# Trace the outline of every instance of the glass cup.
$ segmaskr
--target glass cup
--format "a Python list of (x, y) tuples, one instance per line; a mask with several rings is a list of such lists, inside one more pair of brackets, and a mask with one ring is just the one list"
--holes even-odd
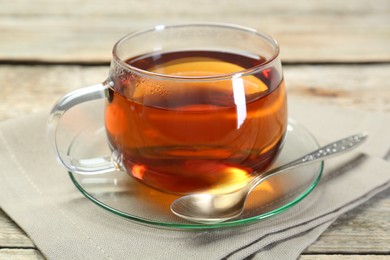
[[(245, 27), (223, 24), (183, 24), (185, 25), (158, 26), (126, 35), (115, 44), (108, 78), (104, 82), (74, 91), (61, 98), (54, 106), (50, 115), (49, 124), (50, 133), (58, 159), (69, 171), (80, 174), (100, 174), (115, 171), (123, 171), (145, 184), (162, 191), (183, 194), (215, 190), (219, 191), (236, 189), (246, 184), (253, 172), (265, 170), (275, 159), (283, 143), (287, 125), (287, 100), (277, 42), (267, 35)], [(104, 123), (110, 154), (93, 158), (72, 158), (58, 140), (57, 129), (65, 112), (82, 103), (102, 98), (105, 102)], [(65, 124), (72, 124), (71, 128), (77, 128), (78, 120), (71, 120)]]

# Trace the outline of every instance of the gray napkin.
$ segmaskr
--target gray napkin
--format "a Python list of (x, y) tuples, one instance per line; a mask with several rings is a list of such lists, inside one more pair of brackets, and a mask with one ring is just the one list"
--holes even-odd
[(324, 175), (320, 183), (313, 192), (300, 203), (283, 213), (251, 225), (225, 229), (196, 231), (173, 231), (144, 226), (115, 216), (94, 205), (79, 192), (73, 185), (64, 169), (58, 165), (47, 141), (46, 132), (47, 114), (40, 114), (0, 123), (0, 207), (21, 226), (47, 258), (52, 259), (240, 259), (248, 257), (263, 259), (294, 259), (324, 231), (338, 216), (359, 205), (390, 186), (390, 164), (381, 158), (390, 149), (390, 136), (379, 133), (390, 133), (390, 115), (352, 110), (342, 110), (335, 107), (319, 106), (312, 103), (290, 102), (291, 116), (311, 130), (320, 140), (327, 141), (340, 138), (364, 129), (371, 135), (369, 141), (357, 151), (326, 162)]

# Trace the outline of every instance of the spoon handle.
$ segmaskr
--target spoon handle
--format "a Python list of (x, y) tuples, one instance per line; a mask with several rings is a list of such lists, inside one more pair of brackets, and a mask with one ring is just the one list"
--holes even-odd
[(367, 139), (368, 135), (364, 133), (356, 134), (340, 140), (333, 142), (322, 147), (291, 162), (276, 168), (270, 170), (264, 173), (261, 173), (250, 181), (251, 185), (249, 185), (252, 189), (265, 179), (270, 177), (279, 172), (284, 171), (303, 165), (316, 162), (343, 152), (346, 152), (355, 148), (362, 143)]

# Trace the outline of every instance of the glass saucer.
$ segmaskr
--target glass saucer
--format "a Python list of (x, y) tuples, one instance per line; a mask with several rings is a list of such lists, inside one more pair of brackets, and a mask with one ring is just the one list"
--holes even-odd
[[(275, 176), (267, 180), (256, 188), (250, 195), (243, 214), (239, 218), (216, 224), (202, 224), (194, 223), (181, 219), (170, 212), (170, 205), (179, 195), (164, 193), (145, 186), (124, 172), (118, 171), (96, 175), (85, 175), (70, 173), (70, 177), (76, 187), (90, 200), (102, 208), (121, 217), (143, 224), (174, 229), (203, 229), (229, 227), (249, 224), (285, 211), (300, 201), (314, 189), (320, 179), (323, 169), (323, 161), (294, 169)], [(272, 167), (284, 164), (318, 148), (318, 143), (308, 130), (290, 118), (284, 145), (277, 159)], [(84, 128), (74, 139), (69, 148), (70, 155), (79, 158), (90, 158), (110, 154), (106, 139), (104, 127)]]

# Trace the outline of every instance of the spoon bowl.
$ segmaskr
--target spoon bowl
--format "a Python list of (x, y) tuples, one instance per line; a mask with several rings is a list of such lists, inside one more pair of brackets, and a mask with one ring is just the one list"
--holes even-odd
[(176, 215), (184, 219), (194, 222), (206, 224), (212, 224), (226, 221), (230, 219), (239, 217), (244, 210), (245, 204), (248, 197), (252, 190), (265, 180), (279, 173), (301, 166), (323, 160), (330, 157), (352, 150), (365, 141), (367, 138), (367, 134), (357, 134), (331, 143), (288, 163), (279, 167), (270, 170), (266, 172), (256, 172), (252, 174), (254, 177), (247, 185), (240, 189), (228, 193), (216, 194), (201, 193), (186, 195), (175, 200), (171, 205), (171, 211)]
[(241, 215), (243, 211), (246, 198), (245, 193), (246, 189), (242, 189), (235, 192), (224, 194), (221, 196), (216, 196), (216, 194), (198, 193), (200, 194), (191, 194), (180, 198), (174, 201), (171, 206), (171, 211), (179, 217), (195, 222), (209, 224), (213, 224), (223, 222)]

